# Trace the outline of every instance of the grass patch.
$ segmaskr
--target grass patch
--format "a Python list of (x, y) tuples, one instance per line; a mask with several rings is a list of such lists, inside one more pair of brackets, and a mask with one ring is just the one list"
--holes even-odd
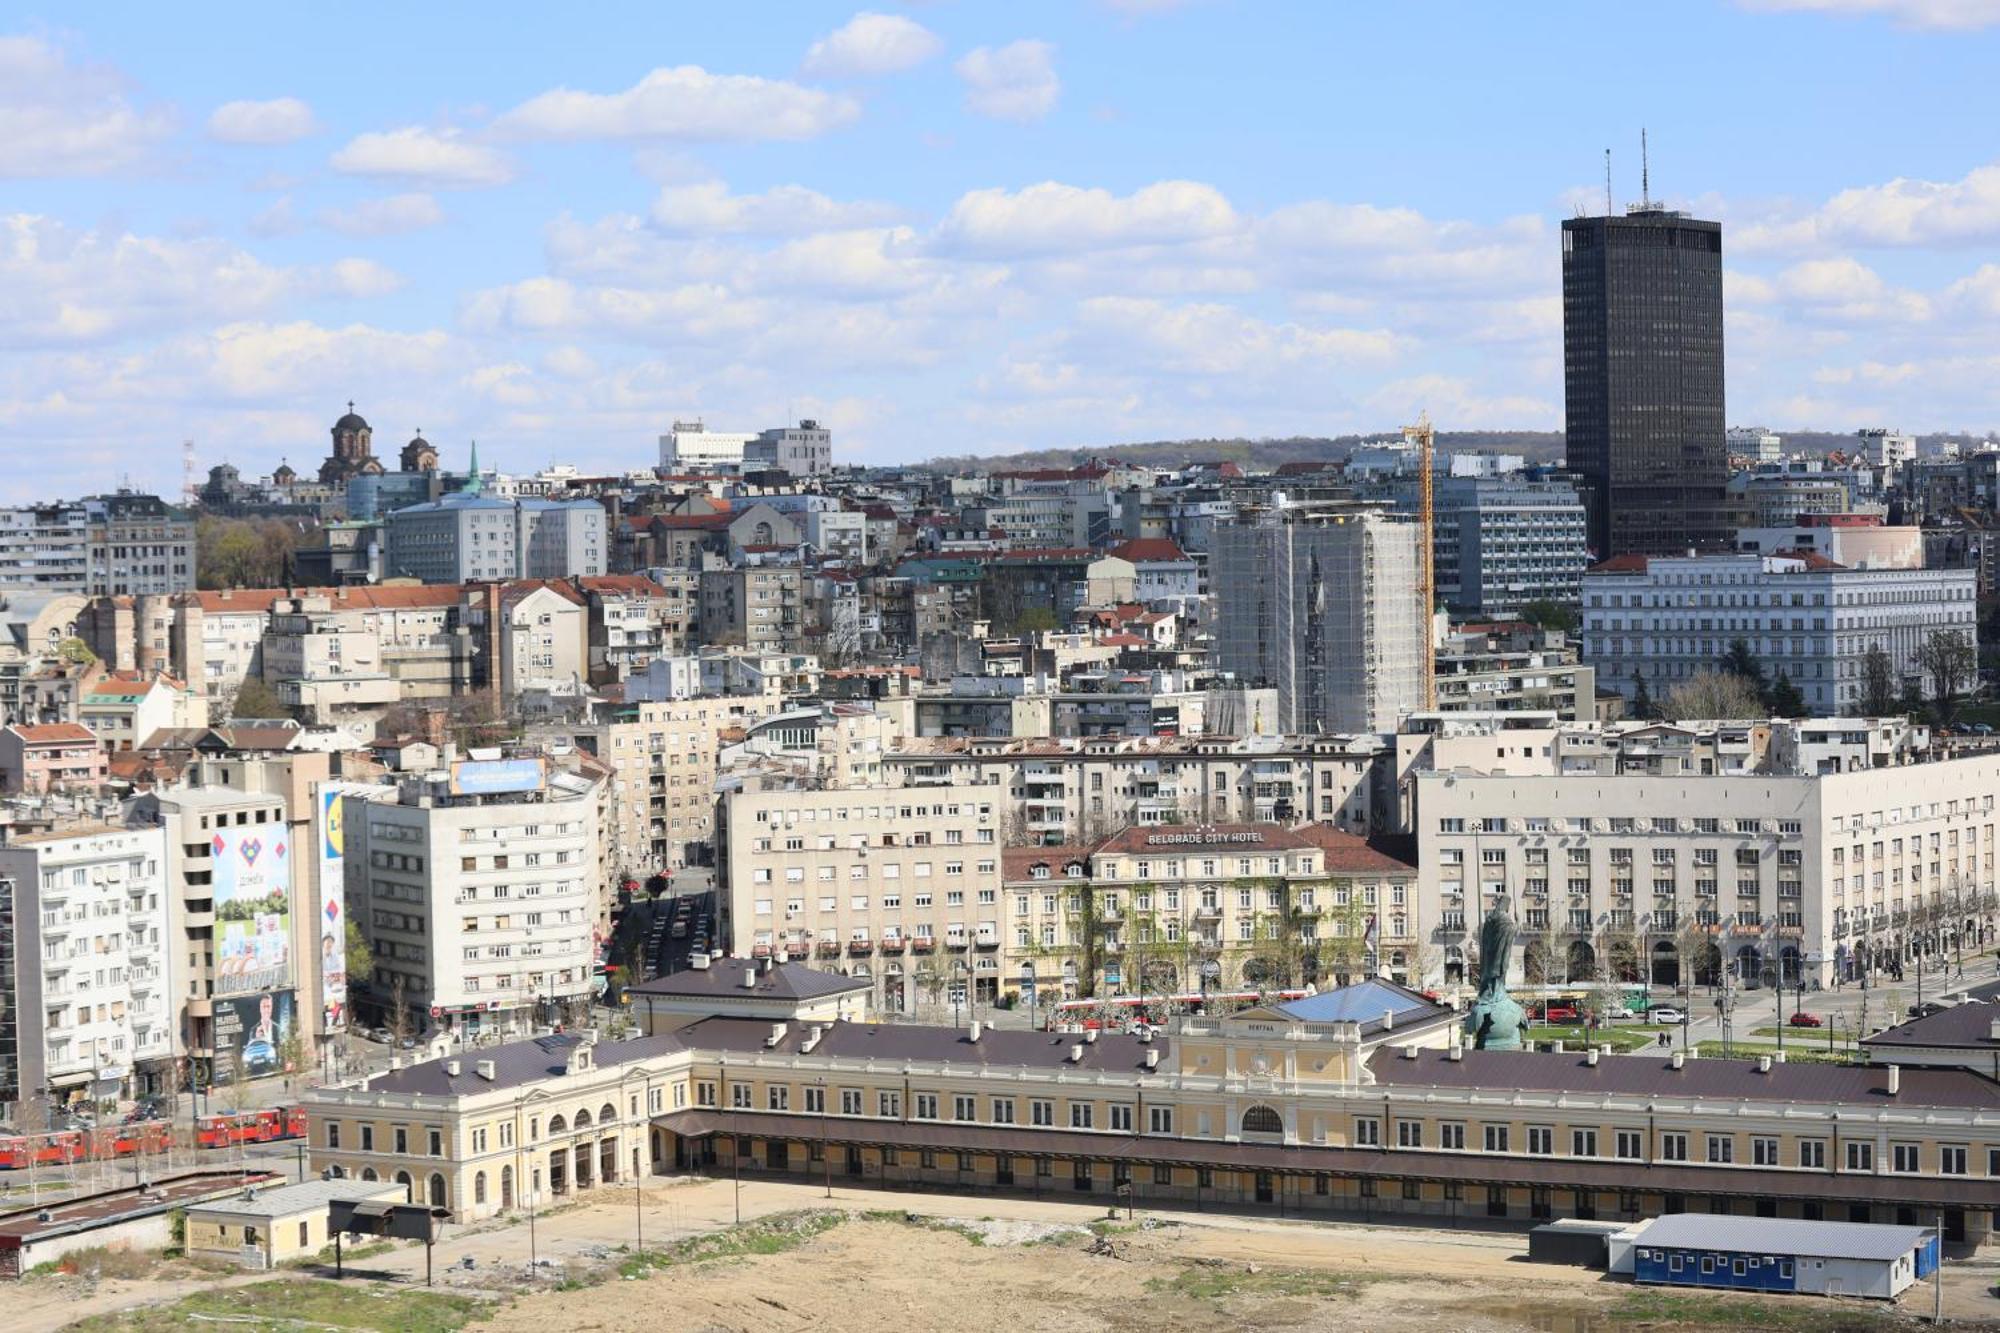
[(1799, 1305), (1789, 1296), (1762, 1301), (1703, 1294), (1651, 1290), (1630, 1292), (1603, 1313), (1613, 1325), (1779, 1330), (1783, 1333), (1869, 1333), (1907, 1326), (1906, 1321), (1891, 1313), (1880, 1313), (1866, 1308), (1838, 1309)]
[(1656, 1045), (1659, 1028), (1638, 1025), (1611, 1027), (1594, 1027), (1587, 1032), (1581, 1025), (1533, 1025), (1526, 1030), (1525, 1039), (1530, 1042), (1563, 1041), (1569, 1047), (1580, 1049), (1587, 1045), (1611, 1045), (1615, 1050), (1623, 1052)]
[(1218, 1263), (1191, 1263), (1172, 1276), (1149, 1279), (1147, 1286), (1150, 1291), (1191, 1299), (1216, 1301), (1242, 1297), (1310, 1297), (1315, 1298), (1354, 1297), (1372, 1281), (1380, 1280), (1372, 1275), (1295, 1269), (1274, 1269)]
[[(1825, 1049), (1827, 1028), (1801, 1028), (1788, 1026), (1782, 1029), (1788, 1049), (1795, 1045), (1802, 1046), (1815, 1045)], [(1774, 1025), (1752, 1028), (1752, 1034), (1761, 1037), (1776, 1038), (1781, 1030)], [(1853, 1043), (1852, 1029), (1841, 1029), (1849, 1035), (1836, 1035), (1834, 1045), (1836, 1049)]]
[[(1753, 1059), (1762, 1055), (1775, 1055), (1777, 1049), (1774, 1044), (1737, 1039), (1730, 1043), (1726, 1055), (1724, 1042), (1717, 1038), (1697, 1043), (1696, 1052), (1703, 1058)], [(1788, 1042), (1784, 1050), (1788, 1063), (1824, 1063), (1845, 1065), (1859, 1062), (1854, 1051), (1844, 1051), (1838, 1047), (1831, 1054), (1822, 1047), (1804, 1047)]]
[[(693, 1237), (662, 1250), (650, 1250), (624, 1258), (617, 1267), (620, 1277), (639, 1277), (655, 1270), (714, 1260), (783, 1253), (799, 1247), (848, 1220), (844, 1212), (828, 1210), (805, 1210), (778, 1214), (721, 1231)], [(883, 1213), (881, 1217), (902, 1220), (901, 1214)]]
[[(944, 1219), (932, 1218), (901, 1210), (869, 1210), (859, 1214), (862, 1220), (905, 1226), (957, 1235), (976, 1246), (983, 1246), (987, 1243), (985, 1235), (970, 1224)], [(992, 1218), (982, 1218), (983, 1222)]]
[(485, 1308), (476, 1298), (433, 1291), (399, 1289), (382, 1284), (306, 1279), (271, 1281), (192, 1295), (171, 1304), (96, 1316), (67, 1326), (67, 1333), (181, 1333), (204, 1322), (194, 1316), (228, 1317), (231, 1332), (294, 1331), (308, 1325), (385, 1333), (451, 1333), (469, 1322)]

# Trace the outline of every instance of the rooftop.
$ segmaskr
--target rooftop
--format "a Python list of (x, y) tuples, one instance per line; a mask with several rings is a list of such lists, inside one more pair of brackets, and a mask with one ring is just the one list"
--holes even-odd
[(196, 1206), (201, 1210), (275, 1219), (290, 1216), (301, 1212), (322, 1210), (333, 1201), (363, 1201), (393, 1193), (401, 1201), (406, 1188), (391, 1181), (367, 1181), (350, 1178), (328, 1180), (311, 1180), (300, 1183), (264, 1188), (253, 1185), (242, 1194), (232, 1198), (216, 1199)]
[[(366, 1091), (425, 1096), (469, 1096), (491, 1091), (519, 1088), (565, 1073), (572, 1051), (585, 1040), (580, 1034), (572, 1032), (532, 1038), (421, 1062), (368, 1078)], [(597, 1041), (592, 1048), (592, 1065), (601, 1068), (684, 1049), (684, 1044), (671, 1034), (616, 1041)], [(478, 1066), (490, 1061), (495, 1075), (489, 1079), (478, 1073)], [(459, 1072), (453, 1075), (448, 1067), (456, 1062)]]
[(1934, 1014), (1895, 1025), (1862, 1039), (1863, 1047), (1959, 1047), (1984, 1050), (2000, 1050), (2000, 1041), (1993, 1037), (1993, 1025), (2000, 1020), (2000, 1005), (1970, 1002), (1954, 1005)]
[(1931, 1233), (1924, 1227), (1695, 1213), (1666, 1214), (1652, 1220), (1642, 1232), (1638, 1243), (1648, 1246), (1796, 1256), (1887, 1261), (1902, 1258), (1925, 1242)]
[[(868, 990), (869, 982), (814, 969), (800, 964), (780, 963), (761, 966), (757, 960), (720, 957), (704, 968), (694, 967), (661, 976), (630, 989), (630, 994), (676, 998), (713, 998), (721, 996), (767, 1000), (804, 1000)], [(755, 986), (742, 984), (746, 971), (757, 973)]]
[[(986, 1028), (975, 1042), (969, 1029), (913, 1024), (840, 1021), (821, 1025), (822, 1037), (811, 1054), (835, 1059), (936, 1062), (978, 1067), (1059, 1069), (1083, 1072), (1144, 1072), (1147, 1050), (1160, 1051), (1161, 1074), (1171, 1072), (1171, 1041), (1163, 1035), (1143, 1044), (1136, 1036), (1105, 1034), (1088, 1043), (1080, 1035)], [(770, 1020), (713, 1016), (679, 1030), (686, 1045), (703, 1052), (798, 1055), (812, 1024), (793, 1022), (776, 1046), (765, 1045), (774, 1028)], [(1081, 1045), (1082, 1059), (1071, 1062), (1071, 1047)]]

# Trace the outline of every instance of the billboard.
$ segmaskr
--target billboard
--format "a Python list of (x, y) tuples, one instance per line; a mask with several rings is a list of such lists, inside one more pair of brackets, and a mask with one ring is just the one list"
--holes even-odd
[(537, 758), (502, 760), (461, 760), (453, 763), (450, 772), (450, 791), (456, 795), (485, 795), (540, 791), (545, 784), (543, 759)]
[(233, 1083), (240, 1074), (246, 1080), (295, 1071), (286, 1057), (295, 1053), (296, 1013), (294, 992), (281, 990), (213, 1002), (212, 1083), (218, 1086)]
[(347, 992), (346, 959), (346, 919), (344, 899), (344, 856), (343, 789), (335, 784), (322, 784), (317, 794), (317, 837), (320, 865), (319, 939), (322, 1019), (322, 1031), (330, 1031), (345, 1025)]
[(218, 829), (211, 838), (211, 880), (219, 946), (215, 986), (217, 996), (281, 989), (290, 983), (290, 906), (291, 886), (288, 836), (283, 823)]

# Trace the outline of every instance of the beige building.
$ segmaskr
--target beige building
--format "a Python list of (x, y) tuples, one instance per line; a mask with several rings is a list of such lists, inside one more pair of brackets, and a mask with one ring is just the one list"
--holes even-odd
[(580, 597), (563, 584), (552, 582), (527, 582), (510, 585), (502, 596), (499, 637), (499, 674), (503, 699), (512, 699), (526, 689), (579, 689), (588, 679), (589, 645), (589, 615)]
[(734, 645), (755, 653), (798, 653), (803, 645), (804, 618), (801, 576), (797, 568), (754, 566), (699, 571), (699, 624), (702, 643)]
[(943, 1002), (955, 995), (991, 1002), (998, 998), (1005, 968), (998, 809), (990, 791), (936, 792), (886, 788), (735, 790), (721, 796), (718, 841), (726, 936), (740, 955), (818, 958), (820, 967), (870, 982), (879, 1011), (913, 1013), (920, 1001)]
[(775, 976), (755, 977), (756, 1001), (738, 1004), (718, 989), (710, 1016), (616, 1043), (573, 1032), (418, 1064), (352, 1086), (309, 1091), (313, 1167), (369, 1179), (404, 1172), (420, 1197), (471, 1221), (654, 1172), (703, 1170), (963, 1192), (1032, 1191), (1136, 1203), (1214, 1204), (1276, 1215), (1399, 1217), (1443, 1226), (1688, 1212), (1894, 1222), (1941, 1217), (1948, 1247), (1987, 1244), (2000, 1194), (2000, 1090), (1967, 1069), (1833, 1067), (1665, 1056), (1469, 1051), (1456, 1038), (1461, 1017), (1387, 981), (1178, 1022), (1140, 1035), (1076, 1032), (1066, 1043), (1039, 1032), (806, 1018), (828, 992), (785, 968), (788, 1009)]
[[(1376, 973), (1404, 983), (1420, 971), (1415, 923), (1416, 869), (1354, 836), (1323, 825), (1217, 824), (1136, 827), (1082, 846), (1009, 848), (1004, 857), (1009, 958), (1034, 966), (1041, 999), (1186, 994), (1207, 990), (1268, 989), (1345, 982)], [(1009, 974), (1008, 987), (1025, 986), (1024, 977)]]
[(591, 1002), (604, 887), (599, 881), (599, 822), (595, 784), (574, 774), (542, 775), (539, 759), (455, 763), (446, 777), (410, 778), (384, 797), (344, 796), (346, 899), (350, 918), (360, 925), (373, 953), (374, 969), (359, 1006), (379, 1020), (404, 1004), (413, 1030), (519, 1031), (538, 1023), (580, 1020)]
[(246, 1188), (239, 1194), (192, 1205), (186, 1209), (183, 1248), (188, 1256), (222, 1261), (257, 1270), (270, 1270), (291, 1262), (313, 1258), (335, 1239), (329, 1229), (330, 1206), (334, 1201), (408, 1203), (410, 1191), (404, 1184), (371, 1183), (339, 1178), (284, 1185)]
[(1995, 803), (2000, 794), (2000, 757), (1986, 756), (1875, 767), (1838, 767), (1840, 753), (1865, 751), (1869, 723), (1849, 720), (1852, 746), (1807, 742), (1800, 770), (1658, 775), (1644, 771), (1488, 774), (1464, 770), (1416, 774), (1420, 876), (1418, 923), (1440, 966), (1425, 979), (1456, 979), (1466, 966), (1465, 945), (1486, 911), (1500, 901), (1521, 925), (1517, 974), (1535, 982), (1611, 977), (1673, 984), (1684, 957), (1704, 983), (1723, 970), (1745, 978), (1809, 976), (1824, 984), (1990, 944), (2000, 920), (1994, 889)]

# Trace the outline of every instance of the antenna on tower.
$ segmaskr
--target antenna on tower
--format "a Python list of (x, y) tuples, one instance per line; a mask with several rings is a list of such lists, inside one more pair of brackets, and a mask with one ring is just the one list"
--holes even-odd
[(198, 497), (195, 481), (195, 442), (191, 439), (185, 439), (182, 446), (183, 460), (183, 504), (190, 506), (194, 505)]
[(1649, 209), (1653, 206), (1650, 195), (1649, 166), (1649, 154), (1646, 129), (1642, 126), (1642, 207)]
[(1605, 164), (1605, 182), (1606, 216), (1610, 217), (1614, 213), (1612, 182), (1612, 150), (1608, 147), (1604, 150)]

